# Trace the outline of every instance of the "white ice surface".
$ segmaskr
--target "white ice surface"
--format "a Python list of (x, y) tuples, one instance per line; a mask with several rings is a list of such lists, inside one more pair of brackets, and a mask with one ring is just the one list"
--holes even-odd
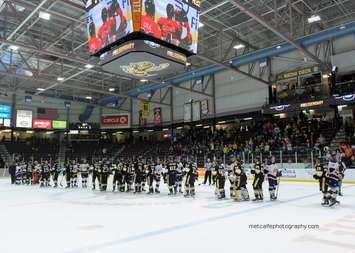
[[(215, 199), (212, 186), (198, 186), (196, 199), (179, 196), (167, 197), (167, 189), (163, 185), (161, 194), (150, 196), (143, 194), (138, 195), (123, 193), (101, 192), (81, 189), (43, 188), (36, 186), (17, 186), (9, 184), (9, 179), (0, 179), (0, 253), (97, 253), (169, 253), (212, 252), (221, 253), (228, 252), (319, 253), (355, 253), (355, 185), (344, 185), (344, 197), (340, 197), (341, 205), (331, 208), (320, 206), (320, 196), (317, 183), (291, 183), (281, 182), (279, 200), (275, 202), (264, 201), (263, 203), (236, 203), (229, 199), (220, 201)], [(319, 225), (320, 229), (264, 230), (250, 229), (248, 224), (292, 224)]]

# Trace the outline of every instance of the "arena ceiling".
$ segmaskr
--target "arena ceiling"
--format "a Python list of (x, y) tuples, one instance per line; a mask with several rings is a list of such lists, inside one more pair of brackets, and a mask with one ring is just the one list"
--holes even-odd
[[(89, 103), (94, 103), (97, 98), (109, 95), (118, 95), (127, 98), (127, 91), (144, 84), (138, 81), (103, 71), (97, 64), (97, 59), (89, 57), (87, 49), (86, 20), (83, 0), (0, 0), (0, 93), (5, 94), (10, 91), (17, 90), (24, 90), (34, 93), (40, 93), (62, 97), (68, 96), (85, 98), (89, 96), (95, 98)], [(350, 0), (201, 0), (201, 21), (204, 26), (200, 28), (199, 39), (199, 54), (205, 58), (193, 57), (191, 67), (196, 68), (212, 63), (209, 59), (220, 62), (224, 61), (232, 57), (277, 44), (288, 39), (292, 41), (296, 38), (351, 21), (355, 19), (355, 1)], [(313, 15), (321, 16), (321, 21), (310, 24), (307, 20)], [(40, 11), (51, 14), (50, 20), (46, 20), (39, 17)], [(240, 44), (245, 46), (237, 50), (233, 47)], [(88, 69), (88, 64), (93, 64), (93, 68)], [(65, 79), (58, 82), (58, 76)]]

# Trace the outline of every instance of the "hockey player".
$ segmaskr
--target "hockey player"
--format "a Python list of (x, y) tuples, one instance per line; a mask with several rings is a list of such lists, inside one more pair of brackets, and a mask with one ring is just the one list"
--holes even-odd
[(127, 185), (126, 193), (132, 191), (133, 187), (134, 177), (134, 165), (129, 160), (126, 164), (125, 181), (125, 182)]
[(32, 161), (30, 161), (27, 163), (26, 170), (26, 184), (29, 185), (31, 183), (32, 179), (33, 169), (33, 165)]
[(209, 184), (210, 185), (211, 185), (212, 173), (211, 175), (212, 168), (212, 164), (209, 158), (208, 158), (206, 163), (205, 164), (205, 173), (203, 185), (204, 184), (205, 186), (208, 180)]
[(235, 202), (236, 201), (249, 201), (249, 194), (246, 186), (247, 184), (247, 177), (242, 167), (237, 165), (235, 168), (234, 173), (234, 179), (233, 186), (234, 194), (233, 194)]
[(177, 163), (176, 172), (176, 181), (175, 183), (179, 193), (183, 193), (182, 188), (183, 176), (183, 172), (184, 166), (182, 162), (180, 161), (181, 162)]
[(94, 22), (92, 21), (89, 25), (89, 36), (88, 45), (89, 51), (90, 53), (94, 53), (98, 51), (103, 48), (102, 41), (97, 37), (96, 32), (96, 30)]
[(108, 178), (110, 173), (110, 163), (107, 161), (106, 160), (103, 164), (101, 173), (100, 177), (101, 185), (101, 191), (106, 191), (107, 187)]
[(117, 0), (113, 0), (111, 5), (108, 10), (112, 27), (111, 26), (112, 31), (111, 32), (112, 34), (110, 40), (113, 42), (122, 37), (126, 35), (127, 21), (127, 20), (120, 5)]
[(162, 35), (159, 25), (155, 22), (155, 5), (154, 0), (145, 0), (144, 4), (145, 10), (146, 15), (142, 15), (141, 20), (141, 28), (142, 32), (143, 32), (156, 38), (157, 38), (161, 39)]
[(142, 169), (143, 171), (142, 165), (143, 164), (138, 161), (137, 161), (133, 163), (133, 173), (134, 193), (140, 193), (141, 191), (142, 184), (141, 183)]
[(231, 163), (227, 164), (226, 168), (228, 176), (228, 177), (230, 184), (230, 197), (233, 198), (235, 197), (235, 190), (233, 184), (234, 186), (235, 172), (237, 168), (238, 170), (238, 167), (241, 171), (242, 167), (242, 164), (240, 160), (234, 160), (234, 158), (233, 158)]
[(21, 182), (22, 184), (26, 184), (27, 178), (27, 167), (25, 162), (24, 161), (20, 163), (21, 171)]
[(167, 16), (165, 17), (160, 17), (157, 23), (158, 23), (159, 26), (161, 31), (161, 39), (166, 41), (175, 45), (179, 45), (181, 33), (182, 27), (181, 29), (181, 24), (175, 20), (175, 12), (174, 7), (173, 5), (169, 3), (166, 8), (166, 12)]
[(18, 185), (20, 185), (22, 181), (22, 170), (21, 166), (19, 162), (17, 162), (16, 165), (16, 173), (15, 171), (16, 183)]
[(255, 162), (254, 167), (251, 171), (251, 174), (254, 175), (253, 186), (254, 193), (255, 197), (253, 200), (254, 201), (263, 201), (263, 191), (262, 187), (264, 180), (263, 167), (261, 161), (257, 158)]
[(341, 177), (342, 170), (341, 168), (338, 154), (334, 151), (331, 158), (328, 163), (326, 175), (327, 179), (328, 187), (327, 197), (329, 205), (329, 207), (340, 203), (337, 199), (338, 192), (339, 188), (339, 181)]
[(148, 189), (149, 189), (147, 194), (153, 194), (154, 192), (153, 183), (155, 170), (155, 166), (154, 165), (151, 161), (152, 160), (148, 160), (147, 165), (145, 165), (146, 179), (147, 179)]
[(116, 186), (119, 191), (120, 188), (120, 181), (119, 174), (120, 174), (119, 170), (119, 166), (116, 166), (118, 165), (113, 163), (111, 167), (111, 173), (113, 176), (113, 190), (111, 191), (115, 192), (116, 190)]
[(125, 192), (126, 189), (125, 184), (126, 186), (127, 174), (127, 169), (129, 165), (127, 164), (129, 163), (123, 162), (122, 161), (121, 170), (121, 175), (119, 185), (120, 183), (120, 192)]
[(267, 175), (269, 184), (270, 200), (274, 201), (275, 200), (277, 199), (276, 191), (278, 184), (278, 178), (281, 177), (281, 173), (278, 169), (276, 164), (276, 160), (274, 156), (272, 156), (269, 163), (264, 170), (264, 173)]
[(54, 183), (53, 187), (55, 188), (58, 187), (58, 183), (59, 171), (60, 173), (59, 169), (59, 165), (58, 163), (54, 163), (54, 164), (50, 169), (50, 173), (52, 177), (53, 185)]
[(158, 158), (157, 163), (155, 166), (154, 172), (155, 188), (155, 193), (160, 193), (159, 186), (160, 188), (161, 175), (163, 170), (163, 166), (159, 159)]
[(169, 195), (177, 194), (176, 174), (177, 172), (177, 163), (173, 161), (172, 157), (167, 165), (167, 180), (169, 192)]
[(77, 188), (78, 186), (78, 179), (79, 167), (76, 161), (74, 159), (72, 162), (71, 170), (71, 174), (70, 183), (72, 188)]
[(146, 191), (145, 188), (146, 180), (146, 176), (145, 163), (141, 160), (139, 164), (140, 173), (140, 177), (141, 187), (140, 186), (141, 191)]
[(95, 190), (96, 188), (96, 179), (99, 183), (99, 189), (101, 189), (101, 178), (100, 178), (102, 167), (102, 161), (96, 161), (92, 169), (92, 186), (93, 184), (92, 190)]
[(319, 190), (322, 192), (323, 196), (323, 200), (322, 205), (328, 205), (329, 203), (329, 201), (327, 197), (328, 188), (327, 181), (326, 173), (327, 171), (326, 169), (321, 162), (321, 158), (319, 156), (316, 160), (315, 167), (315, 173), (313, 176), (313, 178), (319, 181)]
[(112, 25), (112, 21), (109, 20), (108, 12), (107, 8), (103, 8), (101, 12), (102, 26), (99, 28), (98, 33), (98, 37), (102, 43), (102, 46), (106, 46), (109, 42), (109, 37)]
[(185, 192), (184, 197), (190, 197), (188, 196), (194, 197), (195, 195), (195, 183), (198, 178), (198, 174), (197, 169), (194, 165), (193, 163), (189, 163), (187, 167), (188, 167), (186, 172), (185, 183)]
[(80, 165), (79, 169), (80, 171), (81, 178), (82, 184), (82, 188), (87, 188), (87, 184), (89, 172), (90, 165), (85, 161), (83, 161)]
[(50, 167), (48, 163), (46, 162), (44, 162), (42, 166), (41, 176), (40, 183), (40, 187), (47, 187), (49, 186), (50, 174)]
[(179, 42), (179, 46), (185, 48), (189, 48), (192, 44), (192, 38), (191, 29), (186, 11), (182, 9), (177, 9), (175, 16), (176, 21), (179, 23), (180, 29)]
[(226, 180), (224, 168), (223, 164), (218, 164), (218, 162), (215, 170), (216, 184), (216, 194), (219, 200), (220, 199), (224, 199), (225, 197), (225, 182)]
[(71, 182), (72, 165), (72, 164), (70, 160), (66, 163), (64, 174), (65, 174), (66, 182), (66, 188), (70, 188)]
[(40, 180), (40, 175), (42, 168), (41, 164), (36, 161), (34, 163), (34, 169), (32, 177), (32, 184), (38, 184)]

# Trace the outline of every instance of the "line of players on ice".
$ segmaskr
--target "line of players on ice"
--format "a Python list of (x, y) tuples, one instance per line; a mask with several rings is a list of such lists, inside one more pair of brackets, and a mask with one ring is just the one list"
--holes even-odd
[[(179, 161), (171, 159), (163, 163), (158, 158), (156, 163), (151, 159), (140, 159), (136, 161), (121, 161), (117, 163), (112, 163), (104, 159), (90, 164), (85, 161), (78, 163), (74, 160), (67, 162), (63, 169), (56, 163), (52, 166), (47, 161), (40, 163), (36, 161), (17, 163), (16, 168), (16, 184), (38, 184), (42, 187), (49, 187), (52, 179), (53, 186), (58, 188), (59, 174), (63, 175), (59, 185), (63, 186), (62, 182), (65, 177), (66, 187), (78, 188), (78, 179), (80, 174), (82, 187), (87, 189), (89, 174), (92, 174), (92, 189), (96, 190), (97, 182), (101, 191), (106, 191), (110, 175), (112, 175), (113, 191), (140, 193), (146, 191), (147, 184), (147, 194), (159, 193), (161, 178), (168, 185), (169, 195), (175, 195), (183, 192), (183, 185), (185, 192), (184, 196), (195, 196), (195, 185), (199, 176), (196, 163)], [(242, 161), (234, 159), (231, 164), (225, 166), (219, 161), (211, 162), (208, 158), (205, 167), (212, 177), (215, 193), (218, 199), (222, 199), (226, 197), (225, 191), (226, 181), (230, 181), (230, 197), (237, 201), (249, 201), (250, 197), (247, 188), (247, 178)], [(323, 196), (322, 205), (331, 206), (338, 204), (337, 195), (341, 195), (341, 184), (346, 167), (340, 160), (339, 153), (333, 152), (327, 166), (323, 166), (320, 159), (316, 159), (314, 178), (319, 181), (319, 186)], [(265, 165), (257, 157), (252, 170), (253, 180), (252, 184), (255, 197), (252, 201), (264, 201), (263, 184), (267, 178), (270, 200), (277, 200), (279, 183), (282, 173), (277, 166), (275, 157), (273, 155)]]

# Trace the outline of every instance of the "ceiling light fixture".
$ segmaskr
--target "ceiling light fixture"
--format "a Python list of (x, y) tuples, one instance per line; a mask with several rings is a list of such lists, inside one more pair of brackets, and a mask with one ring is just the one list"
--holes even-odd
[(91, 69), (95, 66), (91, 64), (90, 64), (86, 64), (85, 67), (87, 69)]
[(40, 11), (39, 14), (39, 18), (46, 20), (50, 20), (51, 16), (52, 15), (46, 12)]
[(233, 47), (233, 48), (237, 50), (245, 48), (245, 45), (243, 44), (238, 44)]
[(312, 15), (312, 16), (308, 18), (308, 22), (309, 24), (314, 23), (320, 21), (321, 21), (321, 17), (318, 15)]
[(9, 48), (9, 49), (13, 51), (17, 51), (19, 48), (19, 47), (14, 45), (10, 45)]

